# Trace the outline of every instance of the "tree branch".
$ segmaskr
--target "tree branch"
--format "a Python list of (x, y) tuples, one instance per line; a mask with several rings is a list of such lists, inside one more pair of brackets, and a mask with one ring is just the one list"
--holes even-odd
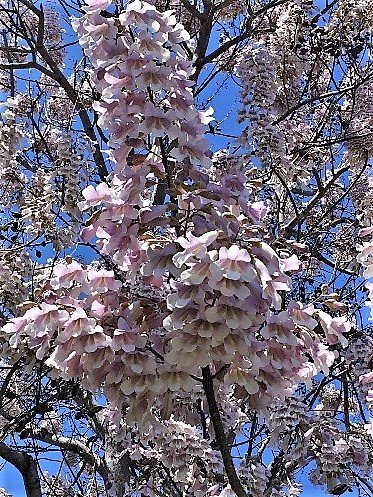
[(285, 233), (289, 234), (296, 225), (298, 223), (302, 221), (307, 217), (318, 202), (325, 194), (328, 190), (331, 185), (344, 173), (350, 168), (348, 166), (344, 166), (339, 169), (333, 176), (317, 193), (309, 202), (303, 211), (302, 211), (297, 215), (292, 218), (283, 229)]
[(0, 445), (0, 456), (15, 467), (22, 475), (25, 489), (27, 497), (42, 497), (39, 475), (38, 476), (37, 463), (30, 455), (23, 451), (14, 449), (1, 442)]
[(212, 422), (215, 434), (216, 441), (220, 450), (229, 483), (232, 489), (238, 497), (248, 497), (248, 496), (239, 479), (235, 468), (232, 459), (229, 447), (221, 418), (215, 396), (212, 377), (209, 366), (202, 368), (202, 382), (208, 405), (210, 414), (210, 418)]
[(39, 440), (69, 451), (78, 455), (95, 469), (106, 482), (107, 478), (107, 470), (100, 458), (90, 450), (86, 444), (77, 440), (64, 436), (49, 433), (45, 430), (39, 429), (32, 429), (32, 435)]
[(43, 59), (53, 71), (47, 71), (43, 66), (38, 64), (38, 69), (43, 73), (47, 75), (57, 82), (65, 91), (71, 102), (75, 105), (83, 126), (85, 132), (87, 136), (93, 143), (93, 149), (94, 147), (93, 155), (98, 169), (98, 173), (102, 181), (105, 181), (108, 171), (95, 133), (87, 111), (74, 88), (72, 87), (67, 79), (55, 63), (49, 53), (44, 46), (38, 46), (37, 50)]
[[(93, 143), (93, 156), (98, 170), (98, 174), (103, 182), (107, 178), (108, 172), (104, 158), (97, 140), (95, 132), (87, 111), (84, 105), (81, 101), (78, 94), (58, 66), (44, 45), (43, 41), (44, 35), (44, 13), (42, 8), (39, 9), (33, 4), (27, 0), (21, 0), (21, 3), (31, 10), (38, 18), (38, 27), (35, 40), (27, 39), (29, 45), (32, 50), (34, 60), (17, 67), (13, 65), (13, 69), (35, 68), (55, 81), (63, 88), (71, 102), (74, 104), (81, 120), (85, 134)], [(50, 71), (41, 64), (37, 63), (35, 53), (38, 53), (50, 69)], [(12, 70), (11, 64), (8, 64), (2, 68)]]
[(181, 0), (181, 2), (185, 8), (189, 12), (194, 16), (195, 16), (199, 19), (203, 19), (203, 14), (193, 5), (187, 0)]
[[(244, 29), (242, 33), (227, 41), (221, 45), (209, 54), (202, 57), (198, 57), (194, 65), (200, 69), (206, 64), (211, 62), (230, 48), (247, 39), (253, 34), (253, 32), (250, 25)], [(287, 2), (289, 0), (278, 0), (271, 3), (253, 13), (251, 13), (250, 18), (252, 19), (259, 16), (263, 14), (270, 9), (280, 5)]]

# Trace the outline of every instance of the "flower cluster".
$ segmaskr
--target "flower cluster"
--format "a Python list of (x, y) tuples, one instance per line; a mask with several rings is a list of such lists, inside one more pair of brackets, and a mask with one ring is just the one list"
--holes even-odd
[[(117, 17), (101, 12), (110, 5), (105, 1), (91, 2), (85, 7), (86, 15), (75, 23), (82, 45), (94, 65), (94, 79), (102, 99), (94, 105), (99, 117), (99, 123), (111, 133), (110, 147), (115, 167), (107, 182), (84, 188), (79, 208), (91, 214), (82, 233), (85, 242), (95, 238), (98, 249), (115, 268), (122, 281), (114, 278), (114, 272), (93, 266), (86, 268), (74, 260), (62, 261), (54, 267), (51, 281), (45, 280), (39, 304), (31, 305), (24, 315), (14, 319), (3, 328), (12, 348), (19, 350), (29, 350), (53, 368), (54, 374), (66, 379), (80, 378), (84, 387), (94, 391), (101, 386), (114, 407), (126, 409), (128, 423), (148, 424), (154, 414), (169, 420), (173, 398), (181, 393), (200, 389), (195, 379), (203, 367), (210, 366), (216, 374), (223, 370), (222, 379), (227, 391), (235, 384), (250, 397), (250, 405), (265, 414), (274, 400), (291, 395), (299, 382), (308, 380), (319, 371), (327, 372), (336, 357), (327, 346), (344, 347), (350, 326), (343, 317), (333, 318), (323, 311), (294, 302), (284, 306), (284, 295), (291, 290), (291, 273), (299, 271), (300, 263), (296, 255), (279, 254), (268, 244), (265, 219), (268, 209), (257, 193), (260, 184), (249, 165), (223, 151), (209, 158), (204, 133), (211, 114), (195, 110), (191, 88), (192, 67), (183, 47), (188, 46), (188, 35), (170, 12), (159, 13), (152, 5), (135, 0)], [(66, 195), (72, 187), (71, 202), (76, 198), (78, 185), (69, 178), (65, 155), (68, 143), (60, 137), (58, 146), (62, 149), (57, 173), (66, 177)], [(49, 176), (33, 178), (40, 190), (34, 202), (54, 196)], [(166, 181), (170, 189), (157, 198)], [(41, 225), (30, 224), (30, 229), (42, 229)], [(241, 422), (230, 415), (230, 424)], [(27, 207), (30, 217), (34, 212), (28, 202)]]
[(369, 0), (361, 0), (351, 3), (347, 0), (339, 0), (336, 7), (332, 12), (329, 22), (325, 27), (325, 31), (324, 35), (326, 44), (331, 53), (338, 51), (349, 54), (356, 58), (362, 50), (364, 45), (364, 39), (370, 35), (372, 31), (372, 22), (373, 20)]
[(30, 292), (29, 285), (32, 274), (32, 263), (29, 255), (21, 251), (6, 250), (0, 250), (0, 301), (2, 306), (14, 315), (17, 315), (17, 306), (28, 300)]
[(354, 472), (356, 467), (366, 475), (368, 470), (368, 455), (369, 451), (367, 442), (357, 434), (352, 435), (346, 440), (345, 434), (339, 430), (334, 420), (324, 419), (321, 424), (311, 429), (309, 434), (312, 438), (311, 447), (313, 442), (317, 454), (316, 461), (317, 465), (310, 475), (311, 482), (317, 485), (326, 485), (327, 490), (332, 494), (338, 487), (346, 485), (346, 489), (352, 484)]
[[(93, 106), (99, 114), (99, 124), (110, 130), (111, 136), (109, 144), (113, 147), (111, 154), (116, 166), (109, 187), (104, 182), (95, 189), (90, 185), (83, 193), (85, 201), (80, 204), (81, 209), (86, 210), (102, 205), (100, 213), (84, 232), (83, 236), (86, 241), (95, 235), (100, 241), (99, 246), (103, 253), (111, 256), (116, 264), (127, 272), (130, 278), (147, 260), (147, 244), (141, 234), (160, 224), (159, 219), (169, 210), (167, 205), (152, 205), (149, 197), (156, 196), (162, 185), (166, 171), (178, 161), (207, 166), (211, 163), (207, 155), (207, 143), (203, 136), (208, 122), (212, 119), (209, 112), (198, 112), (194, 106), (190, 77), (192, 73), (192, 66), (182, 46), (188, 43), (188, 35), (170, 12), (160, 13), (151, 5), (144, 2), (136, 1), (129, 4), (119, 18), (103, 17), (99, 13), (108, 3), (86, 7), (87, 14), (74, 24), (82, 45), (95, 66), (95, 81), (102, 99)], [(161, 204), (166, 196), (162, 195)]]
[(80, 41), (95, 68), (95, 84), (101, 95), (101, 100), (93, 106), (100, 115), (99, 124), (111, 132), (110, 146), (114, 147), (113, 157), (117, 164), (116, 172), (125, 175), (127, 171), (123, 161), (132, 148), (148, 148), (149, 134), (152, 144), (156, 138), (166, 138), (169, 142), (167, 156), (179, 161), (189, 159), (192, 163), (209, 165), (209, 160), (206, 156), (207, 144), (204, 138), (205, 126), (211, 119), (210, 112), (199, 112), (195, 109), (191, 87), (193, 83), (190, 79), (193, 69), (182, 46), (188, 43), (189, 35), (170, 12), (159, 13), (154, 6), (139, 0), (135, 0), (127, 5), (125, 10), (118, 18), (101, 16), (100, 11), (108, 6), (110, 2), (93, 3), (86, 7), (86, 15), (75, 23), (75, 28), (80, 36)]
[(193, 489), (194, 495), (206, 495), (208, 482), (203, 477), (203, 472), (201, 472), (201, 461), (203, 461), (205, 471), (213, 472), (218, 474), (223, 471), (223, 466), (219, 452), (212, 449), (208, 441), (203, 439), (200, 432), (194, 427), (179, 421), (170, 420), (165, 422), (161, 430), (157, 429), (154, 434), (149, 433), (149, 440), (155, 441), (155, 446), (152, 452), (167, 467), (172, 469), (174, 480), (187, 486), (191, 485)]
[[(257, 497), (298, 497), (302, 490), (296, 479), (302, 470), (311, 471), (311, 480), (336, 495), (370, 474), (373, 425), (365, 414), (373, 407), (373, 339), (358, 330), (361, 293), (357, 268), (360, 263), (369, 295), (367, 305), (373, 310), (373, 193), (369, 161), (372, 150), (371, 15), (368, 0), (341, 0), (317, 2), (311, 0), (245, 1), (132, 0), (120, 3), (109, 0), (86, 0), (82, 17), (72, 22), (85, 56), (71, 71), (63, 59), (75, 40), (63, 40), (62, 19), (54, 7), (22, 6), (0, 0), (0, 22), (19, 17), (0, 42), (0, 65), (13, 69), (0, 72), (0, 83), (8, 84), (10, 97), (4, 102), (0, 126), (0, 189), (2, 221), (0, 239), (0, 325), (2, 406), (0, 428), (14, 447), (24, 438), (34, 437), (35, 460), (54, 443), (63, 452), (62, 471), (55, 477), (46, 475), (42, 493), (67, 497), (84, 492), (91, 497), (134, 495), (155, 497), (160, 493), (201, 497), (235, 497), (235, 470), (245, 493)], [(227, 131), (231, 116), (214, 115), (208, 105), (237, 83), (238, 125)], [(206, 91), (216, 82), (216, 96)], [(22, 76), (33, 67), (27, 83)], [(33, 446), (21, 441), (20, 449)], [(359, 246), (350, 241), (360, 236)]]
[(0, 125), (0, 146), (1, 150), (0, 167), (0, 189), (2, 197), (2, 201), (6, 206), (6, 202), (13, 202), (17, 200), (22, 183), (25, 179), (25, 175), (19, 172), (16, 155), (26, 144), (26, 136), (24, 128), (17, 123), (17, 112), (14, 107), (14, 102), (9, 98), (4, 105), (5, 109), (3, 109)]
[(355, 341), (351, 346), (346, 353), (346, 359), (349, 364), (353, 365), (354, 375), (354, 379), (357, 385), (358, 390), (362, 398), (366, 397), (367, 405), (370, 410), (373, 406), (373, 373), (372, 369), (373, 361), (373, 341), (371, 337), (367, 336), (368, 337), (361, 338)]
[[(279, 173), (298, 186), (305, 186), (310, 176), (306, 164), (294, 164), (291, 153), (302, 145), (310, 135), (310, 128), (303, 113), (293, 112), (291, 120), (280, 117), (290, 108), (295, 105), (302, 91), (302, 75), (309, 69), (310, 57), (304, 57), (308, 47), (306, 40), (308, 31), (307, 22), (307, 13), (309, 9), (306, 2), (289, 1), (286, 8), (274, 9), (270, 14), (276, 19), (277, 29), (268, 34), (250, 42), (240, 56), (236, 70), (242, 84), (240, 120), (246, 126), (240, 139), (241, 144), (260, 160), (262, 167), (267, 169), (274, 161), (280, 166)], [(297, 46), (302, 46), (303, 54), (297, 51)], [(300, 45), (299, 39), (304, 40)], [(279, 181), (275, 177), (273, 182)]]

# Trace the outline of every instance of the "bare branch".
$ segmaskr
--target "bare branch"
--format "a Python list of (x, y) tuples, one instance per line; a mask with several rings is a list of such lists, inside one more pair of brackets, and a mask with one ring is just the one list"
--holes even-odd
[(27, 453), (20, 449), (14, 449), (2, 442), (0, 442), (0, 457), (1, 457), (13, 465), (22, 475), (25, 489), (27, 497), (42, 497), (40, 482), (36, 461)]
[(95, 469), (106, 482), (108, 475), (107, 470), (102, 460), (90, 450), (88, 446), (78, 440), (70, 438), (57, 434), (52, 434), (45, 431), (47, 430), (37, 429), (33, 429), (32, 434), (35, 438), (44, 442), (57, 446), (62, 449), (72, 452), (78, 455)]

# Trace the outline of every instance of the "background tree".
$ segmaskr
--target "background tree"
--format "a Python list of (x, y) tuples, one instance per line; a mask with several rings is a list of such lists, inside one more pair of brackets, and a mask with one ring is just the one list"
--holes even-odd
[(373, 247), (371, 158), (373, 145), (372, 12), (368, 0), (316, 2), (301, 0), (111, 2), (107, 0), (49, 3), (12, 0), (0, 2), (2, 113), (0, 136), (1, 239), (0, 292), (1, 317), (0, 456), (21, 473), (27, 497), (55, 496), (272, 497), (301, 495), (305, 478), (335, 496), (357, 487), (360, 495), (373, 495), (372, 464), (373, 340), (365, 306), (372, 305)]

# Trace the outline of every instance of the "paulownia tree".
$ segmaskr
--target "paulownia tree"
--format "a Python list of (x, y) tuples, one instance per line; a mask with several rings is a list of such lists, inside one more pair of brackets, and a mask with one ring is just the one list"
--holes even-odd
[(0, 136), (1, 243), (0, 258), (1, 381), (0, 386), (0, 458), (20, 472), (27, 497), (277, 497), (302, 495), (302, 484), (306, 479), (335, 496), (356, 489), (360, 495), (372, 495), (373, 425), (368, 414), (373, 405), (373, 340), (367, 309), (373, 303), (373, 184), (370, 167), (373, 149), (373, 65), (371, 60), (373, 15), (369, 0), (161, 0), (157, 1), (61, 0), (56, 4), (20, 0), (0, 0), (0, 74), (2, 109)]

